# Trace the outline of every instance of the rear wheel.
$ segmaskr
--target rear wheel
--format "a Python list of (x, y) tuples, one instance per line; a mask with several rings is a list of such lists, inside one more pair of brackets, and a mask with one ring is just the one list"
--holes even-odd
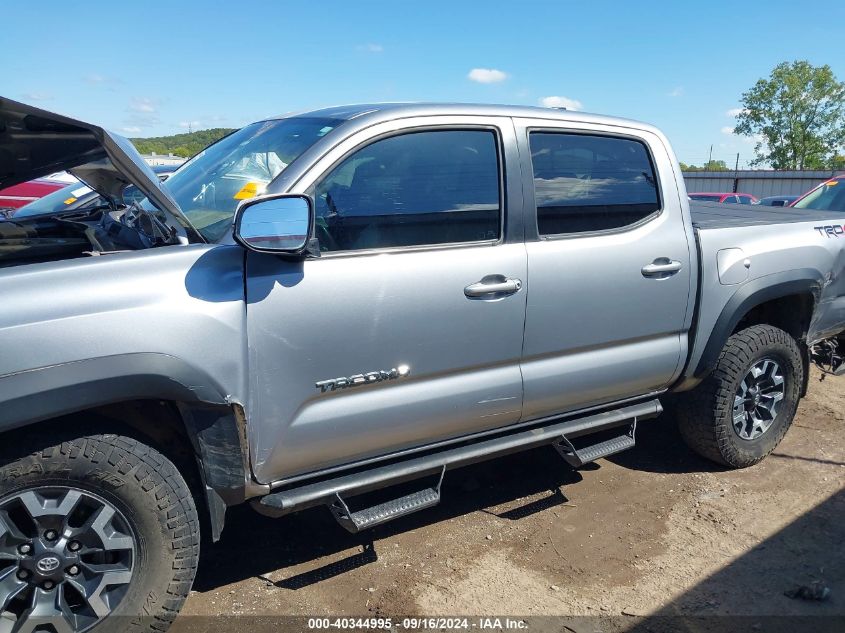
[(56, 633), (88, 631), (97, 625), (97, 631), (166, 631), (183, 603), (193, 582), (199, 551), (198, 517), (190, 490), (173, 464), (157, 451), (133, 439), (115, 435), (91, 435), (52, 445), (49, 440), (30, 439), (32, 453), (6, 457), (0, 466), (0, 631), (52, 631)]
[(792, 423), (800, 397), (803, 374), (801, 352), (795, 340), (784, 331), (769, 325), (757, 325), (735, 333), (728, 340), (711, 375), (693, 391), (679, 399), (676, 408), (680, 431), (687, 444), (699, 454), (720, 464), (736, 468), (746, 467), (758, 463), (775, 449)]

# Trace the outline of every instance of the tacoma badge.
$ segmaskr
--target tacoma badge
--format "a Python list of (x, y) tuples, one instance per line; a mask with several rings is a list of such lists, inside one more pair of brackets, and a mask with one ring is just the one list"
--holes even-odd
[(327, 380), (317, 382), (314, 386), (323, 392), (385, 381), (400, 378), (409, 375), (411, 369), (406, 365), (401, 365), (388, 371), (382, 370)]

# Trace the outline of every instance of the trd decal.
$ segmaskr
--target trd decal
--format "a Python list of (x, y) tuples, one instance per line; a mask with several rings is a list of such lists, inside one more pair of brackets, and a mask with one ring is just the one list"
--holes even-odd
[(323, 392), (330, 391), (391, 380), (407, 376), (410, 372), (410, 368), (406, 365), (401, 365), (388, 371), (382, 370), (376, 371), (344, 377), (316, 382), (314, 386)]
[(838, 237), (845, 233), (845, 226), (839, 225), (826, 225), (822, 226), (818, 226), (814, 227), (821, 235), (825, 235), (828, 237)]

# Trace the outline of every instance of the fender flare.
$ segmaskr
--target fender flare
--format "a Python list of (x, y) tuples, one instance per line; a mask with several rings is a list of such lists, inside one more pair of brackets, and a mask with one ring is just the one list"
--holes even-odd
[(76, 361), (0, 376), (0, 432), (37, 423), (44, 420), (96, 407), (134, 400), (168, 400), (176, 403), (197, 460), (207, 502), (214, 540), (218, 539), (223, 528), (226, 508), (262, 492), (252, 481), (243, 407), (229, 396), (203, 371), (174, 356), (158, 353), (132, 353)]
[(228, 397), (204, 372), (173, 356), (159, 353), (131, 353), (69, 362), (7, 375), (0, 377), (0, 431), (89, 408), (132, 399), (151, 398), (188, 402), (205, 402), (217, 404), (228, 404)]
[(691, 378), (696, 382), (702, 381), (715, 367), (719, 356), (725, 344), (743, 317), (756, 307), (764, 303), (792, 295), (811, 294), (817, 304), (825, 278), (815, 269), (797, 269), (764, 276), (753, 280), (740, 287), (723, 308), (711, 332), (701, 355), (695, 364)]

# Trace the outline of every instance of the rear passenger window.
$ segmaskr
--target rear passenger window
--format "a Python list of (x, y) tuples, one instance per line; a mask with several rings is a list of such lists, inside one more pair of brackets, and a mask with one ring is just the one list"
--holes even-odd
[(380, 140), (364, 147), (343, 160), (315, 187), (316, 217), (315, 231), (322, 251), (341, 251), (496, 240), (500, 236), (501, 215), (499, 161), (495, 133), (485, 130), (442, 130), (409, 133)]
[(660, 205), (655, 172), (648, 152), (643, 143), (631, 139), (563, 133), (533, 132), (529, 137), (533, 168), (538, 229), (540, 235), (568, 234), (616, 229), (634, 224), (659, 210)]

